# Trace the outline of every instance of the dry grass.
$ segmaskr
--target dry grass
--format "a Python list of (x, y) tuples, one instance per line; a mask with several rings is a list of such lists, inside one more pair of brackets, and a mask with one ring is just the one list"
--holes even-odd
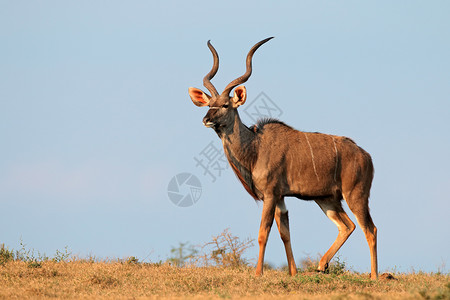
[(396, 279), (381, 279), (377, 281), (370, 281), (367, 274), (358, 274), (346, 272), (340, 275), (305, 272), (291, 278), (286, 272), (277, 270), (268, 270), (263, 277), (255, 277), (253, 268), (186, 267), (182, 268), (166, 264), (146, 264), (132, 262), (91, 262), (73, 259), (68, 262), (43, 261), (38, 266), (22, 261), (7, 261), (0, 265), (0, 298), (97, 298), (208, 298), (260, 298), (279, 297), (289, 299), (428, 299), (450, 299), (450, 276), (442, 274), (415, 273), (407, 274), (394, 274)]
[[(82, 259), (72, 255), (67, 246), (63, 252), (57, 250), (53, 258), (48, 257), (28, 248), (21, 242), (21, 250), (10, 250), (1, 243), (0, 248), (0, 299), (87, 298), (120, 298), (192, 298), (205, 299), (228, 298), (267, 298), (302, 299), (450, 299), (450, 274), (413, 272), (408, 274), (394, 274), (395, 278), (390, 278), (383, 273), (378, 281), (371, 281), (368, 274), (360, 274), (346, 270), (344, 261), (340, 261), (339, 257), (331, 263), (327, 274), (316, 273), (318, 259), (306, 259), (300, 262), (300, 273), (296, 276), (292, 277), (285, 271), (267, 269), (263, 277), (254, 277), (254, 270), (243, 257), (244, 252), (252, 245), (252, 240), (241, 240), (225, 230), (203, 246), (198, 250), (182, 242), (179, 247), (173, 249), (172, 254), (177, 254), (164, 263), (141, 263), (134, 257), (105, 261), (100, 261), (94, 258)], [(189, 262), (193, 266), (185, 266)]]

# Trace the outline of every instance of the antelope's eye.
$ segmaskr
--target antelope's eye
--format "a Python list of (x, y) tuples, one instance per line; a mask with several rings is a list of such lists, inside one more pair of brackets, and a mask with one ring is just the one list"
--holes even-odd
[(228, 108), (229, 105), (228, 104), (224, 104), (223, 106), (222, 104), (222, 108)]

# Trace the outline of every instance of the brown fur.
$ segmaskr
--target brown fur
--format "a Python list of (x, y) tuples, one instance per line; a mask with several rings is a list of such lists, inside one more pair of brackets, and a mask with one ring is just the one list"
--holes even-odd
[[(258, 241), (260, 248), (256, 274), (260, 276), (263, 272), (264, 255), (268, 236), (274, 219), (275, 219), (286, 251), (290, 274), (294, 276), (297, 272), (291, 248), (288, 217), (283, 197), (292, 196), (305, 200), (314, 200), (328, 217), (336, 224), (339, 230), (338, 236), (330, 248), (320, 260), (318, 270), (325, 271), (329, 262), (356, 227), (341, 206), (341, 199), (345, 200), (364, 232), (369, 245), (371, 256), (371, 278), (377, 279), (377, 258), (376, 241), (377, 231), (369, 212), (368, 202), (374, 170), (370, 155), (349, 138), (325, 134), (298, 131), (277, 120), (263, 120), (249, 129), (242, 123), (236, 108), (246, 102), (246, 90), (244, 86), (236, 87), (233, 98), (228, 95), (230, 86), (241, 84), (251, 73), (251, 56), (262, 43), (260, 42), (251, 49), (247, 58), (247, 77), (241, 76), (228, 85), (226, 91), (220, 95), (216, 93), (210, 96), (197, 89), (190, 88), (189, 93), (194, 104), (201, 106), (208, 105), (210, 108), (203, 121), (205, 125), (214, 129), (222, 141), (225, 153), (232, 168), (238, 178), (252, 197), (264, 202)], [(218, 66), (218, 57), (213, 47), (208, 43), (214, 57), (214, 65), (210, 75)], [(209, 89), (215, 91), (210, 82), (211, 77), (205, 77)]]

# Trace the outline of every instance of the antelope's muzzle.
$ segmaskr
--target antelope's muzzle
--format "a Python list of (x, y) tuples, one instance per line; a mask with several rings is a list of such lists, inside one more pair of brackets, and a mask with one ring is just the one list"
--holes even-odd
[(211, 122), (209, 118), (206, 115), (203, 119), (203, 122), (204, 126), (209, 128), (214, 127), (215, 123)]

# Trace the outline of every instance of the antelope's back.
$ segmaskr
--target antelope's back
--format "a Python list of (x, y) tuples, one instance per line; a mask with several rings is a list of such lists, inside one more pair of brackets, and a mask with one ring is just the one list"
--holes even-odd
[(255, 183), (260, 186), (269, 184), (273, 181), (279, 182), (276, 188), (282, 191), (283, 195), (290, 195), (305, 199), (314, 199), (326, 197), (341, 198), (342, 184), (346, 185), (353, 184), (360, 180), (372, 180), (373, 168), (370, 155), (350, 139), (345, 137), (312, 132), (306, 132), (298, 131), (280, 122), (266, 123), (261, 131), (257, 161), (254, 174), (259, 175)]

